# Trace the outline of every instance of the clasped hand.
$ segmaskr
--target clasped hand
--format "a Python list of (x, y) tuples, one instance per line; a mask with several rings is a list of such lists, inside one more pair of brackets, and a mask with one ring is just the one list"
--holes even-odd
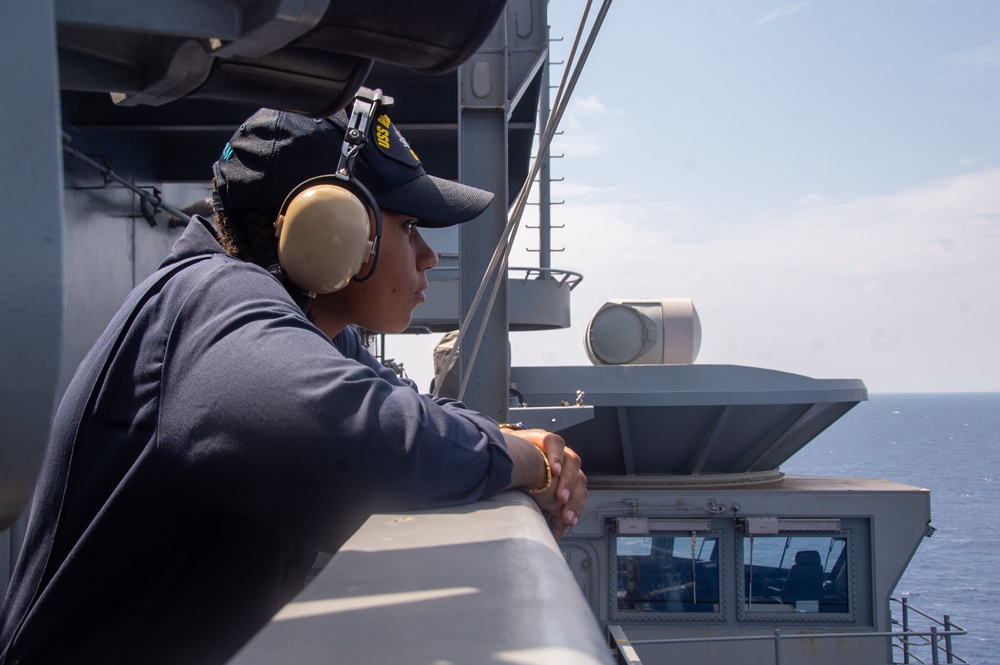
[[(530, 450), (523, 454), (523, 441), (536, 448), (545, 455), (552, 473), (552, 482), (545, 491), (529, 493), (542, 511), (555, 538), (559, 540), (568, 528), (576, 524), (583, 512), (588, 494), (587, 479), (581, 468), (581, 459), (566, 443), (562, 436), (540, 429), (503, 431), (515, 463), (515, 478), (537, 477), (537, 471), (533, 474), (517, 467), (521, 464), (535, 470), (542, 465), (537, 453)], [(524, 489), (541, 486), (528, 480), (528, 485), (511, 483)]]

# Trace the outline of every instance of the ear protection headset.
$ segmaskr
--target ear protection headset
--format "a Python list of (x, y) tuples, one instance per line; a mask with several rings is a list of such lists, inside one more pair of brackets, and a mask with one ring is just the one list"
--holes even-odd
[[(275, 234), (278, 239), (278, 257), (281, 268), (293, 284), (311, 295), (330, 293), (340, 290), (352, 281), (361, 282), (370, 278), (377, 267), (382, 230), (379, 208), (371, 194), (352, 174), (354, 160), (367, 141), (367, 131), (372, 118), (377, 116), (379, 108), (391, 104), (393, 99), (382, 95), (381, 90), (360, 89), (348, 122), (337, 168), (334, 173), (309, 179), (301, 183), (290, 192), (281, 206), (275, 225)], [(364, 275), (358, 275), (365, 262), (370, 264)]]

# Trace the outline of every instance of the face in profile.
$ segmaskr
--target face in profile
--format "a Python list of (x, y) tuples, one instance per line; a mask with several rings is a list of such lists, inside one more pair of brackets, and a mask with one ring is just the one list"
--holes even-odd
[[(340, 291), (317, 296), (310, 310), (313, 322), (330, 337), (336, 335), (348, 325), (358, 325), (375, 332), (386, 333), (400, 333), (409, 326), (413, 311), (425, 299), (424, 292), (428, 284), (425, 272), (437, 265), (437, 255), (424, 241), (416, 224), (417, 218), (382, 209), (382, 236), (379, 260), (373, 276), (363, 282), (353, 282)], [(366, 263), (358, 273), (364, 275), (370, 266)]]

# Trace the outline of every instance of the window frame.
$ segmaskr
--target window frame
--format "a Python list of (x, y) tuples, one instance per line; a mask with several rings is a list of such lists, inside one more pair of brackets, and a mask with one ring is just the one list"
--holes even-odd
[[(755, 535), (738, 531), (735, 535), (737, 620), (749, 622), (772, 622), (779, 621), (821, 623), (857, 622), (857, 592), (856, 585), (857, 575), (855, 535), (852, 528), (826, 531), (802, 530), (782, 530), (777, 533)], [(847, 612), (801, 611), (789, 610), (775, 611), (749, 609), (746, 600), (746, 582), (748, 575), (746, 560), (746, 543), (752, 538), (794, 538), (817, 538), (844, 539), (846, 556), (844, 564), (847, 568)], [(780, 607), (789, 607), (788, 603)]]
[[(608, 540), (609, 584), (609, 618), (614, 621), (689, 621), (708, 622), (725, 621), (728, 609), (728, 540), (725, 530), (720, 529), (694, 530), (651, 528), (647, 533), (623, 533), (612, 524)], [(705, 612), (685, 611), (672, 612), (662, 611), (620, 609), (619, 604), (618, 544), (619, 538), (634, 537), (670, 537), (690, 538), (692, 533), (705, 540), (714, 539), (718, 550), (717, 565), (718, 602), (714, 611)]]

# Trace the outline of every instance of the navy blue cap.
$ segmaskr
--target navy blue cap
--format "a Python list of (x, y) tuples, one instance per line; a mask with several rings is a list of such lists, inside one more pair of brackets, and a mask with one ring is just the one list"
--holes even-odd
[[(315, 119), (293, 113), (262, 108), (243, 123), (226, 145), (220, 158), (213, 167), (218, 198), (215, 205), (228, 213), (264, 209), (277, 210), (289, 192), (306, 179), (334, 173), (340, 156), (347, 119), (346, 113), (342, 111), (328, 119)], [(382, 113), (371, 122), (368, 141), (355, 160), (352, 173), (369, 191), (380, 207), (417, 218), (419, 227), (445, 227), (471, 220), (484, 211), (494, 196), (490, 192), (427, 174), (414, 151), (386, 114)]]

